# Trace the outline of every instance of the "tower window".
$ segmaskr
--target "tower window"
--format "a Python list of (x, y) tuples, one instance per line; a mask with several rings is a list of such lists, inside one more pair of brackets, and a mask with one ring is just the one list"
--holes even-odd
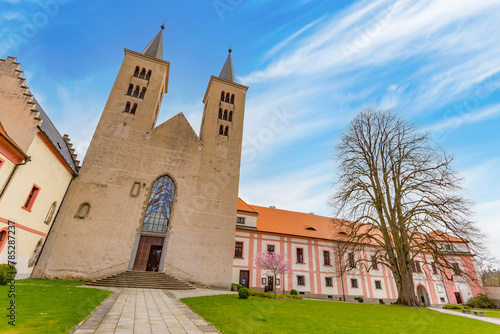
[(224, 130), (223, 125), (220, 125), (219, 132), (220, 135), (223, 135), (224, 134)]
[(227, 120), (228, 118), (228, 113), (226, 109), (224, 112), (223, 120)]
[(137, 66), (134, 73), (134, 77), (138, 77), (139, 76), (139, 72), (140, 70), (139, 66)]
[(231, 94), (227, 93), (225, 98), (225, 102), (229, 103), (230, 99), (230, 95)]
[(131, 96), (133, 91), (134, 86), (132, 85), (134, 84), (130, 84), (126, 95), (127, 95)]
[(234, 100), (235, 96), (234, 94), (231, 95), (230, 104), (234, 104)]
[(136, 86), (136, 88), (133, 94), (133, 97), (138, 97), (139, 95), (140, 87), (138, 86)]
[(135, 102), (130, 112), (131, 114), (135, 114), (137, 108), (137, 104)]
[(124, 112), (129, 113), (130, 112), (130, 108), (131, 104), (130, 102), (127, 102), (126, 107), (124, 111)]
[(225, 95), (224, 91), (222, 91), (221, 94), (221, 101), (224, 101)]
[(228, 121), (231, 122), (232, 122), (232, 117), (233, 113), (231, 110), (229, 113)]
[(219, 109), (218, 118), (218, 119), (222, 119), (222, 109)]
[(54, 215), (57, 204), (57, 202), (53, 202), (49, 209), (49, 210), (46, 217), (44, 221), (45, 224), (49, 225), (51, 222)]
[(228, 131), (229, 127), (227, 125), (225, 128), (224, 135), (227, 136), (228, 136)]
[(140, 74), (139, 78), (144, 79), (146, 74), (146, 72), (145, 68), (143, 68)]
[(139, 98), (142, 99), (144, 98), (146, 92), (146, 88), (143, 88), (140, 94)]
[(146, 77), (144, 78), (147, 80), (149, 80), (151, 76), (152, 72), (150, 69), (147, 73)]

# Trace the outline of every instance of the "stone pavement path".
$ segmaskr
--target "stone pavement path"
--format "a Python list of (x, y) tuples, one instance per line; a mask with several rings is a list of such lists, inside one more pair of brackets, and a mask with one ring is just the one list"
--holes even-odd
[(116, 289), (94, 312), (84, 323), (74, 329), (71, 333), (78, 334), (88, 334), (92, 333), (99, 334), (165, 333), (186, 333), (191, 334), (220, 333), (202, 318), (188, 308), (179, 298), (232, 293), (227, 291), (219, 290), (199, 289), (184, 291), (149, 289), (140, 289), (126, 288), (124, 289)]
[(429, 309), (437, 311), (443, 313), (470, 318), (473, 319), (500, 325), (500, 318), (484, 317), (467, 314), (450, 310), (442, 309), (440, 308), (428, 307)]

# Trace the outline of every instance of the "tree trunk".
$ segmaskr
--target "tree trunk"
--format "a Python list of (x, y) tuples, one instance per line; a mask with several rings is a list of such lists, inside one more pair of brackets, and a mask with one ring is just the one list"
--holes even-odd
[(393, 269), (393, 274), (395, 278), (398, 292), (398, 298), (395, 304), (397, 304), (414, 307), (419, 307), (420, 304), (416, 295), (415, 292), (411, 268), (410, 268), (404, 264), (400, 266), (400, 271), (395, 274)]
[(273, 288), (274, 294), (274, 298), (275, 300), (277, 295), (276, 286), (276, 276), (275, 274), (273, 281)]

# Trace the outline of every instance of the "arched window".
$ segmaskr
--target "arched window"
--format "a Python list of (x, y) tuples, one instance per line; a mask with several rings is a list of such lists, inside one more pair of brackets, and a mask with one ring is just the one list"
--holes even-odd
[(90, 204), (86, 202), (81, 204), (80, 205), (75, 215), (75, 218), (83, 219), (87, 217), (90, 211)]
[(146, 77), (144, 78), (147, 80), (149, 80), (151, 76), (152, 72), (150, 69), (147, 73)]
[(134, 104), (130, 112), (131, 114), (135, 114), (137, 107), (137, 103), (134, 103)]
[(230, 104), (234, 104), (234, 100), (235, 96), (234, 94), (231, 95)]
[(138, 77), (139, 76), (139, 72), (140, 70), (139, 66), (137, 66), (134, 73), (134, 77)]
[(136, 88), (133, 94), (133, 97), (137, 97), (139, 96), (140, 88), (139, 86), (136, 86)]
[(166, 232), (170, 219), (176, 187), (172, 179), (168, 176), (162, 176), (155, 181), (152, 186), (142, 228), (144, 230), (153, 231)]
[(221, 93), (221, 101), (224, 101), (225, 96), (225, 92), (223, 90)]
[(223, 135), (224, 134), (224, 130), (223, 125), (220, 125), (219, 131), (219, 135)]
[(49, 209), (49, 210), (46, 217), (44, 221), (45, 224), (49, 225), (51, 222), (53, 218), (57, 204), (57, 202), (53, 202)]
[(228, 136), (228, 131), (229, 127), (227, 125), (225, 128), (224, 135), (227, 136)]
[(142, 99), (144, 98), (146, 92), (146, 88), (143, 88), (140, 94), (139, 98)]
[(140, 79), (144, 79), (146, 74), (146, 70), (144, 67), (141, 72), (139, 77)]
[(130, 108), (131, 104), (130, 102), (127, 102), (126, 107), (124, 111), (124, 112), (129, 113), (130, 112)]
[(232, 122), (232, 117), (233, 113), (231, 110), (229, 113), (228, 121), (231, 122)]
[(126, 95), (127, 95), (131, 96), (133, 91), (134, 86), (132, 85), (134, 84), (130, 84)]
[(222, 119), (222, 109), (219, 109), (218, 118), (218, 119)]
[(28, 268), (29, 268), (33, 267), (36, 263), (40, 254), (43, 244), (43, 238), (41, 238), (36, 245), (30, 258), (28, 262)]
[(230, 100), (230, 95), (228, 92), (226, 95), (225, 102), (229, 102)]
[(223, 120), (227, 120), (228, 118), (228, 114), (227, 110), (224, 111)]

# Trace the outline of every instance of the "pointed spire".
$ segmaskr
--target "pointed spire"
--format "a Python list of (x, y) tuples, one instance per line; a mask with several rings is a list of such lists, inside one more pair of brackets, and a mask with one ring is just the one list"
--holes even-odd
[(226, 60), (224, 65), (220, 73), (219, 78), (233, 82), (235, 82), (234, 73), (232, 64), (231, 55), (232, 50), (230, 47), (228, 51), (229, 53)]
[(162, 23), (160, 32), (156, 35), (156, 36), (146, 47), (141, 53), (155, 58), (162, 59), (163, 59), (163, 31), (165, 27)]

